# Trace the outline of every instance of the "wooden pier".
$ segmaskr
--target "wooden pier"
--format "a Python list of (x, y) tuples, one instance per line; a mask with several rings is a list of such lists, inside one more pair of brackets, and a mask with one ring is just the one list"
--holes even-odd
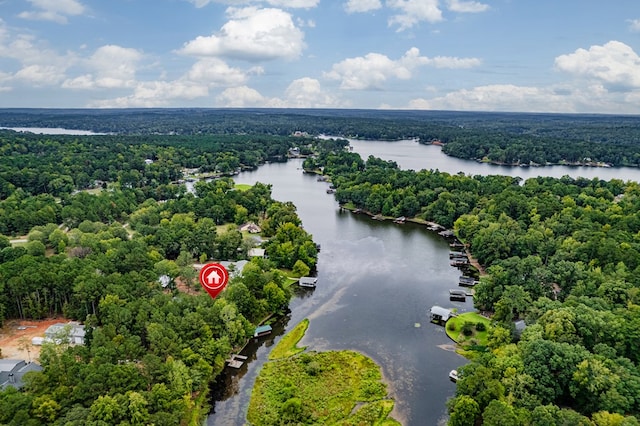
[(230, 358), (226, 360), (227, 363), (229, 367), (238, 369), (241, 368), (244, 363), (248, 358), (249, 357), (237, 354), (232, 354)]

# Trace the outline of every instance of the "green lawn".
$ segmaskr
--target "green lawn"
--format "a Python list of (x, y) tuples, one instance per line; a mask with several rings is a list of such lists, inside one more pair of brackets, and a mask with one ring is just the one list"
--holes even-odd
[(246, 191), (253, 187), (251, 186), (253, 185), (245, 184), (235, 184), (235, 189), (241, 191)]
[[(469, 312), (450, 318), (446, 324), (446, 331), (448, 336), (458, 344), (463, 352), (471, 350), (477, 350), (484, 351), (487, 345), (488, 333), (491, 320), (475, 312)], [(468, 322), (474, 326), (469, 327), (471, 332), (468, 336), (464, 334), (463, 329)], [(484, 330), (477, 330), (476, 324), (481, 323), (484, 325)]]

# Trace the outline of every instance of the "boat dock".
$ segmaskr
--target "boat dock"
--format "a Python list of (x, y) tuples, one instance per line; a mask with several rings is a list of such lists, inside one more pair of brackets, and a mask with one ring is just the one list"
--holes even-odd
[(237, 354), (232, 354), (230, 358), (226, 360), (227, 363), (229, 367), (239, 369), (237, 368), (241, 368), (244, 363), (248, 358), (249, 357)]
[(463, 275), (459, 277), (459, 285), (461, 286), (472, 287), (476, 285), (479, 281), (472, 277)]

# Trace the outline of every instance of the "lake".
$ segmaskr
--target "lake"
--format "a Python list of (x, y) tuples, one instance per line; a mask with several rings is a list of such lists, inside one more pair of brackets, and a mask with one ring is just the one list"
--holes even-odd
[(0, 129), (8, 130), (12, 130), (18, 132), (25, 132), (37, 134), (64, 135), (100, 135), (105, 133), (96, 133), (91, 131), (60, 128), (48, 128), (26, 127), (0, 127)]
[[(313, 291), (301, 292), (291, 303), (291, 313), (266, 341), (247, 348), (252, 360), (239, 371), (229, 371), (216, 391), (214, 410), (207, 420), (208, 425), (243, 425), (253, 383), (274, 342), (304, 318), (311, 318), (310, 328), (301, 344), (317, 351), (351, 349), (364, 353), (380, 365), (396, 405), (393, 416), (405, 425), (445, 424), (447, 419), (445, 403), (455, 393), (455, 385), (448, 380), (448, 372), (467, 362), (456, 354), (442, 327), (429, 323), (428, 312), (431, 306), (456, 307), (461, 312), (473, 310), (472, 302), (450, 302), (447, 290), (457, 287), (459, 271), (449, 265), (449, 245), (444, 239), (420, 226), (376, 221), (364, 216), (341, 211), (332, 195), (326, 194), (328, 183), (318, 182), (316, 176), (304, 174), (301, 169), (302, 160), (291, 160), (286, 163), (272, 163), (235, 177), (236, 182), (250, 184), (257, 182), (272, 184), (273, 198), (282, 201), (292, 201), (297, 207), (304, 226), (321, 246), (318, 265), (318, 287)], [(519, 168), (490, 165), (447, 157), (438, 146), (422, 145), (412, 141), (387, 142), (373, 141), (351, 141), (354, 151), (366, 158), (370, 155), (397, 162), (402, 169), (436, 169), (454, 174), (460, 172), (473, 175), (502, 174), (527, 178), (540, 175), (632, 180), (640, 180), (640, 170), (629, 168), (600, 168), (553, 166), (534, 168)]]

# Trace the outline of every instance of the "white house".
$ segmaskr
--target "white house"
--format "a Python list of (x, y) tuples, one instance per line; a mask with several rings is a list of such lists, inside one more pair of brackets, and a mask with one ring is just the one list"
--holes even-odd
[(249, 257), (264, 257), (265, 255), (265, 249), (259, 248), (250, 248), (247, 253)]
[[(83, 325), (78, 322), (71, 322), (67, 323), (57, 323), (52, 325), (45, 330), (44, 342), (49, 342), (60, 343), (66, 340), (71, 344), (84, 345), (85, 333), (84, 325)], [(34, 340), (32, 343), (36, 344)]]

